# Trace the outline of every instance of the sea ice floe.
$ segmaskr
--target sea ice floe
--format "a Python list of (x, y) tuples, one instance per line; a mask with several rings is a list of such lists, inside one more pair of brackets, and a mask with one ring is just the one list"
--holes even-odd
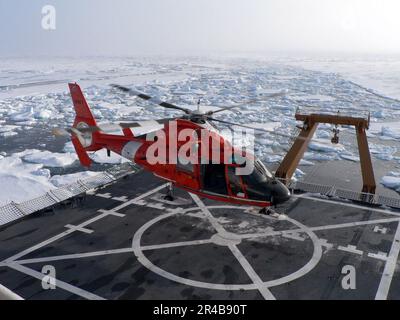
[(70, 174), (62, 175), (55, 175), (51, 177), (49, 181), (56, 187), (60, 187), (73, 183), (77, 180), (94, 176), (98, 174), (98, 172), (89, 171), (85, 171), (83, 172), (79, 172)]
[(400, 172), (392, 171), (391, 170), (388, 174), (389, 176), (400, 177)]
[(41, 164), (24, 163), (19, 156), (13, 155), (11, 156), (0, 159), (0, 186), (2, 186), (0, 194), (0, 206), (8, 203), (12, 201), (19, 202), (40, 196), (55, 187), (49, 182), (49, 171), (42, 168)]
[(397, 151), (397, 148), (393, 146), (380, 145), (371, 143), (370, 146), (370, 151), (374, 156), (375, 157), (381, 160), (383, 160), (390, 161), (394, 159), (394, 155)]
[(19, 111), (15, 110), (10, 114), (10, 119), (16, 122), (32, 120), (34, 117), (33, 107), (28, 107), (30, 108), (25, 108)]
[(389, 139), (400, 139), (400, 128), (395, 128), (384, 126), (382, 126), (381, 133), (382, 137), (380, 138)]
[[(35, 198), (44, 194), (50, 190), (63, 185), (71, 183), (77, 180), (95, 175), (96, 172), (85, 171), (66, 175), (58, 175), (51, 177), (50, 170), (44, 167), (44, 165), (48, 166), (58, 164), (63, 166), (70, 162), (70, 159), (64, 155), (61, 157), (56, 154), (55, 158), (44, 161), (48, 154), (54, 154), (47, 151), (28, 150), (7, 156), (4, 152), (0, 157), (0, 186), (2, 186), (0, 194), (0, 207), (12, 201), (19, 203), (23, 201)], [(38, 163), (27, 162), (22, 159), (29, 156), (33, 156), (31, 160), (37, 160)]]
[(397, 120), (396, 122), (375, 122), (370, 124), (370, 128), (369, 132), (374, 135), (379, 137), (382, 140), (395, 140), (400, 139), (400, 124)]
[(314, 163), (310, 161), (303, 159), (301, 159), (299, 165), (307, 166), (311, 166), (315, 164)]
[(325, 152), (328, 153), (330, 152), (335, 153), (340, 152), (345, 150), (345, 147), (341, 144), (332, 144), (330, 140), (326, 139), (313, 139), (309, 144), (309, 149), (315, 151)]
[(303, 157), (305, 160), (320, 161), (326, 161), (337, 160), (341, 158), (335, 153), (324, 153), (324, 154), (312, 152), (305, 152)]
[(277, 142), (264, 137), (260, 137), (259, 139), (258, 137), (258, 143), (263, 146), (265, 147), (274, 145)]
[(13, 125), (4, 125), (0, 124), (0, 136), (3, 137), (8, 137), (18, 135), (18, 132), (14, 132), (19, 128), (19, 126)]
[(51, 119), (53, 114), (51, 110), (41, 110), (36, 112), (35, 111), (34, 117), (37, 119)]
[(64, 167), (72, 165), (78, 158), (75, 153), (54, 153), (49, 151), (31, 150), (24, 154), (22, 158), (25, 162), (36, 163), (41, 164), (47, 167)]
[(33, 123), (37, 120), (58, 119), (62, 119), (65, 115), (61, 112), (56, 109), (53, 105), (49, 103), (53, 100), (48, 95), (41, 100), (36, 101), (34, 95), (33, 97), (29, 96), (23, 98), (23, 102), (18, 103), (14, 106), (10, 106), (10, 107), (7, 113), (9, 119), (19, 124), (28, 121)]
[(75, 151), (74, 147), (71, 141), (67, 141), (69, 142), (66, 142), (63, 148), (63, 152), (70, 153), (76, 152)]
[(5, 132), (0, 132), (0, 136), (2, 137), (6, 137), (5, 138), (13, 136), (18, 135), (18, 133), (13, 131), (9, 131)]
[[(282, 123), (281, 122), (277, 122), (273, 121), (275, 122), (258, 122), (245, 123), (245, 125), (249, 126), (255, 129), (259, 128), (260, 129), (271, 131), (273, 131), (272, 132), (280, 127), (281, 127)], [(254, 119), (260, 120), (260, 117), (258, 117)], [(240, 127), (237, 128), (240, 129)], [(239, 121), (238, 123), (240, 123)]]
[(318, 94), (314, 94), (316, 95), (311, 95), (293, 96), (291, 97), (292, 99), (302, 101), (306, 100), (317, 101), (327, 101), (332, 102), (330, 101), (335, 101), (335, 98), (331, 96), (324, 95)]
[(341, 153), (340, 156), (343, 159), (355, 162), (359, 162), (360, 160), (359, 156), (357, 156), (350, 154), (345, 153)]
[(400, 173), (398, 172), (389, 172), (387, 176), (383, 176), (380, 181), (380, 183), (386, 187), (400, 192)]
[(89, 156), (93, 161), (97, 163), (118, 164), (126, 162), (129, 162), (129, 160), (113, 152), (110, 153), (110, 157), (107, 156), (107, 151), (106, 149), (102, 149), (90, 154), (89, 155)]
[(267, 155), (263, 157), (263, 159), (266, 163), (270, 163), (279, 162), (283, 159), (283, 157), (279, 155)]
[(371, 114), (372, 117), (377, 118), (385, 118), (387, 115), (385, 111), (381, 110), (375, 110), (377, 111), (372, 111)]
[(19, 129), (19, 126), (13, 125), (0, 125), (0, 133), (9, 132), (17, 129), (18, 127)]
[(321, 130), (330, 130), (332, 129), (332, 125), (331, 124), (321, 123), (318, 125), (318, 129)]
[(316, 137), (322, 139), (330, 139), (331, 137), (331, 133), (329, 131), (323, 130), (318, 130), (316, 133)]

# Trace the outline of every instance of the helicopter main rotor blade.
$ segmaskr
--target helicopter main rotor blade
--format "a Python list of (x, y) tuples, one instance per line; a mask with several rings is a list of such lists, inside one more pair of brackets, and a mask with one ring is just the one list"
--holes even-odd
[(238, 126), (251, 129), (256, 131), (260, 131), (269, 133), (273, 132), (265, 129), (252, 127), (252, 126), (245, 125), (236, 123), (214, 118), (209, 117), (206, 119), (213, 121), (223, 123), (232, 126)]
[(100, 124), (96, 126), (91, 126), (79, 128), (71, 128), (67, 129), (61, 128), (56, 128), (52, 130), (53, 135), (58, 136), (67, 136), (73, 133), (73, 131), (81, 133), (92, 133), (100, 131), (114, 131), (123, 129), (128, 128), (143, 128), (156, 127), (162, 125), (171, 121), (174, 121), (178, 118), (164, 118), (166, 119), (152, 120), (147, 120), (131, 122), (109, 123), (104, 124)]
[(122, 122), (118, 124), (123, 128), (134, 128), (141, 127), (154, 126), (161, 125), (167, 123), (171, 121), (176, 121), (177, 118), (164, 118), (166, 119), (154, 120), (148, 120), (137, 122)]
[(256, 102), (259, 102), (267, 100), (266, 99), (284, 96), (286, 95), (288, 91), (287, 90), (283, 90), (279, 92), (266, 95), (262, 95), (261, 94), (262, 98), (257, 98), (249, 100), (243, 103), (238, 104), (233, 106), (225, 107), (214, 111), (210, 111), (205, 114), (207, 115), (213, 115), (213, 114), (228, 110), (229, 110), (240, 107), (246, 105)]
[(209, 111), (205, 114), (208, 115), (213, 115), (213, 114), (228, 110), (229, 110), (240, 107), (242, 106), (256, 101), (256, 100), (252, 101), (249, 101), (243, 104), (236, 105), (222, 108), (219, 109), (214, 111)]
[(68, 136), (72, 134), (72, 133), (71, 129), (61, 128), (56, 127), (58, 128), (52, 128), (52, 133), (53, 135), (58, 137), (59, 136)]
[(208, 120), (214, 121), (226, 124), (232, 126), (238, 126), (251, 129), (256, 131), (260, 131), (266, 133), (277, 136), (285, 137), (291, 139), (310, 140), (312, 139), (310, 139), (296, 136), (275, 131), (259, 128), (254, 127), (247, 125), (240, 124), (214, 118), (208, 117)]
[(73, 128), (55, 128), (52, 130), (52, 134), (57, 137), (62, 136), (68, 136), (72, 138), (72, 142), (74, 138), (78, 139), (81, 144), (85, 143), (84, 142), (84, 139), (82, 135), (82, 131), (81, 133), (78, 128), (77, 128), (71, 127)]
[(111, 84), (112, 87), (131, 94), (136, 96), (144, 100), (148, 101), (152, 103), (166, 108), (178, 110), (185, 112), (186, 114), (190, 114), (191, 110), (181, 107), (175, 105), (167, 102), (162, 101), (156, 98), (152, 97), (140, 92), (130, 88), (115, 84)]

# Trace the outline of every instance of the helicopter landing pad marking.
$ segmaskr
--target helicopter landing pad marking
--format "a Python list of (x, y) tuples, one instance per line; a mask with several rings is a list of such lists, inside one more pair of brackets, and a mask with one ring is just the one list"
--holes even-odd
[[(226, 208), (242, 210), (241, 207), (223, 205), (219, 206), (206, 206), (197, 195), (190, 194), (194, 201), (203, 212), (205, 217), (211, 224), (217, 233), (211, 237), (211, 241), (219, 245), (226, 245), (241, 265), (253, 283), (240, 285), (236, 284), (217, 284), (194, 280), (175, 275), (159, 267), (150, 261), (145, 255), (141, 247), (141, 239), (143, 235), (149, 228), (163, 220), (171, 217), (173, 213), (164, 214), (148, 222), (144, 225), (135, 233), (132, 243), (132, 247), (139, 261), (148, 269), (170, 280), (184, 284), (199, 287), (220, 290), (252, 290), (257, 289), (265, 299), (276, 299), (268, 288), (294, 280), (304, 275), (313, 269), (319, 261), (322, 255), (322, 249), (317, 237), (313, 232), (303, 225), (295, 220), (288, 218), (286, 219), (294, 224), (308, 235), (314, 243), (314, 251), (310, 261), (298, 270), (290, 274), (280, 278), (264, 282), (260, 278), (246, 258), (236, 246), (241, 242), (241, 238), (246, 239), (248, 235), (243, 236), (226, 231), (224, 228), (212, 214), (210, 210), (221, 208)], [(198, 208), (190, 208), (185, 210), (188, 212), (194, 210), (198, 210)], [(181, 245), (190, 246), (189, 242), (182, 242)], [(259, 237), (265, 237), (270, 235), (261, 233)], [(169, 244), (165, 244), (162, 248), (167, 248)], [(288, 233), (293, 233), (289, 230)]]
[(388, 229), (380, 226), (375, 226), (374, 228), (374, 232), (375, 232), (379, 233), (378, 232), (382, 234), (386, 234), (387, 230)]
[[(57, 278), (65, 294), (77, 295), (87, 299), (111, 299), (121, 296), (112, 290), (102, 291), (91, 286), (86, 277), (104, 277), (108, 274), (97, 274), (86, 263), (92, 259), (97, 259), (95, 265), (107, 261), (117, 263), (122, 266), (129, 257), (134, 260), (128, 264), (134, 268), (148, 270), (142, 277), (153, 279), (156, 275), (165, 279), (156, 281), (149, 287), (131, 276), (117, 273), (114, 277), (121, 278), (133, 288), (146, 288), (152, 292), (152, 296), (162, 298), (162, 291), (169, 296), (178, 288), (207, 292), (207, 297), (282, 299), (282, 293), (291, 291), (291, 298), (297, 298), (292, 294), (304, 292), (305, 296), (328, 285), (327, 281), (337, 282), (338, 276), (329, 267), (335, 266), (335, 259), (345, 259), (346, 263), (362, 262), (371, 265), (377, 274), (369, 274), (378, 279), (373, 295), (367, 295), (371, 299), (386, 299), (399, 286), (396, 268), (400, 249), (399, 216), (391, 212), (362, 207), (363, 213), (373, 212), (373, 217), (349, 219), (352, 214), (362, 208), (343, 206), (343, 220), (340, 209), (334, 219), (327, 224), (323, 214), (303, 217), (302, 209), (295, 210), (299, 201), (307, 205), (311, 199), (296, 199), (285, 220), (280, 221), (263, 215), (245, 213), (249, 208), (201, 200), (182, 191), (191, 203), (180, 207), (164, 204), (164, 208), (156, 207), (153, 197), (165, 188), (167, 184), (159, 185), (144, 193), (127, 196), (127, 201), (116, 206), (112, 202), (97, 208), (85, 219), (70, 219), (68, 214), (59, 214), (66, 219), (62, 226), (70, 224), (70, 228), (48, 238), (26, 241), (26, 247), (22, 247), (0, 260), (0, 282), (12, 283), (11, 288), (23, 297), (29, 298), (33, 288), (28, 284), (21, 287), (20, 279), (14, 274), (3, 273), (9, 268), (39, 280), (41, 264), (55, 264), (57, 268)], [(233, 278), (213, 277), (211, 281), (197, 275), (197, 264), (218, 266), (220, 259), (212, 260), (212, 250), (220, 250), (221, 259), (235, 268), (234, 272), (243, 272), (247, 277), (237, 281)], [(367, 247), (361, 242), (346, 242), (346, 235), (357, 231), (362, 230), (363, 236), (367, 231), (374, 246)], [(276, 264), (275, 255), (286, 248), (295, 250), (288, 259), (289, 265)], [(180, 266), (186, 261), (191, 261), (192, 256), (197, 257), (188, 266), (193, 275), (182, 273), (185, 268)], [(125, 196), (120, 193), (114, 193), (112, 187), (104, 191), (115, 197)], [(383, 248), (376, 245), (380, 241), (392, 243), (390, 248)], [(305, 281), (316, 283), (317, 287), (303, 288)], [(40, 292), (48, 299), (52, 299), (52, 290)], [(166, 231), (174, 236), (170, 238), (158, 238)], [(95, 241), (92, 247), (86, 246), (92, 239), (101, 239), (98, 245)], [(46, 215), (37, 217), (45, 228)], [(94, 233), (77, 232), (81, 228), (94, 231)], [(259, 253), (263, 263), (251, 256)], [(330, 201), (329, 204), (338, 208), (342, 204)], [(169, 258), (177, 259), (178, 263), (168, 264)], [(19, 226), (11, 226), (17, 235)], [(132, 246), (126, 245), (127, 238), (131, 239)], [(162, 283), (162, 287), (157, 286), (158, 281), (171, 281)], [(207, 272), (220, 272), (212, 267)], [(70, 276), (80, 281), (71, 283)], [(0, 232), (0, 241), (7, 237)], [(81, 246), (70, 250), (71, 244)], [(175, 237), (176, 231), (180, 232), (181, 237)], [(191, 228), (178, 231), (187, 225)], [(74, 264), (78, 268), (69, 271)], [(177, 294), (175, 298), (188, 296)], [(132, 225), (141, 218), (137, 226)], [(379, 232), (383, 228), (387, 232)], [(361, 279), (362, 271), (357, 279)], [(229, 296), (223, 292), (230, 292)]]
[(337, 201), (329, 199), (325, 199), (318, 196), (312, 196), (305, 194), (303, 195), (292, 195), (292, 197), (302, 199), (306, 199), (314, 201), (332, 204), (337, 204), (335, 205), (342, 206), (356, 208), (358, 209), (379, 212), (400, 217), (400, 212), (395, 212), (388, 209), (383, 209), (371, 207), (367, 207), (365, 206), (352, 203)]
[(359, 250), (358, 251), (356, 247), (357, 246), (349, 245), (345, 247), (343, 246), (338, 246), (338, 250), (340, 250), (356, 254), (361, 255), (363, 255), (363, 251)]
[[(58, 279), (56, 281), (56, 285), (60, 288), (70, 292), (87, 299), (92, 300), (104, 300), (104, 298), (92, 293), (77, 287), (65, 282)], [(43, 274), (32, 269), (17, 263), (12, 263), (8, 265), (8, 267), (15, 270), (20, 271), (20, 272), (42, 281), (44, 275)]]
[(125, 196), (120, 196), (122, 197), (114, 197), (111, 199), (122, 202), (127, 202), (128, 200), (129, 199)]
[(125, 214), (120, 213), (115, 211), (109, 210), (99, 209), (98, 212), (108, 213), (106, 214), (112, 215), (117, 217), (121, 217), (121, 218), (125, 217)]
[(378, 300), (386, 299), (388, 295), (392, 280), (396, 267), (400, 251), (400, 222), (397, 227), (395, 237), (394, 235), (394, 240), (388, 256), (387, 257), (385, 266), (381, 280), (379, 286), (375, 299)]
[(129, 248), (125, 248), (110, 250), (106, 250), (93, 252), (81, 253), (64, 255), (54, 256), (39, 258), (24, 259), (18, 260), (18, 264), (28, 264), (44, 262), (58, 261), (63, 260), (76, 259), (88, 257), (92, 257), (104, 255), (109, 255), (122, 253), (133, 252), (132, 248), (130, 246)]
[(387, 254), (383, 252), (379, 251), (377, 252), (379, 253), (368, 253), (368, 256), (372, 258), (379, 259), (385, 261), (387, 261)]
[(290, 232), (285, 234), (284, 234), (281, 236), (288, 238), (300, 241), (304, 241), (306, 239), (304, 238), (297, 232)]
[(105, 194), (101, 193), (96, 193), (96, 196), (108, 199), (112, 198), (113, 197), (109, 194), (111, 193), (103, 193)]
[(70, 225), (72, 224), (68, 224), (64, 226), (67, 228), (75, 231), (78, 231), (90, 234), (91, 232), (92, 234), (93, 230), (86, 228), (78, 226)]
[(331, 250), (334, 246), (334, 245), (328, 242), (327, 239), (320, 238), (319, 240), (322, 247), (324, 247), (329, 250), (330, 248)]

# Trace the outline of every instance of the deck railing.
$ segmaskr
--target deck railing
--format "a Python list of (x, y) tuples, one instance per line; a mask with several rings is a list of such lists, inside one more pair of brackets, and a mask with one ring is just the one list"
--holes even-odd
[(334, 187), (336, 186), (330, 186), (313, 183), (302, 181), (291, 181), (288, 186), (292, 191), (306, 192), (318, 194), (330, 197), (333, 197), (360, 202), (371, 205), (378, 205), (385, 206), (396, 209), (400, 209), (400, 197), (396, 198), (375, 194), (366, 193), (350, 190), (339, 188)]
[[(79, 180), (71, 184), (55, 189), (51, 190), (45, 194), (36, 198), (19, 203), (12, 202), (0, 207), (0, 226), (34, 213), (51, 207), (57, 204), (82, 194), (86, 192), (103, 186), (113, 182), (125, 176), (138, 171), (140, 167), (131, 163), (125, 163), (123, 164), (114, 166), (109, 169), (94, 176)], [(307, 192), (332, 197), (355, 201), (371, 205), (381, 205), (396, 209), (400, 209), (400, 198), (394, 198), (381, 195), (365, 193), (338, 188), (334, 186), (330, 186), (312, 183), (304, 181), (291, 181), (288, 186), (293, 191)]]

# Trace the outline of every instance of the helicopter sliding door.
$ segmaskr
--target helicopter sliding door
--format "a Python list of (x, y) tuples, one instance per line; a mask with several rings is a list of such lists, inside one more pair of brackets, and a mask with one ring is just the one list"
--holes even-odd
[(201, 173), (203, 190), (211, 193), (234, 197), (239, 198), (247, 198), (244, 186), (242, 177), (240, 175), (236, 175), (236, 171), (237, 165), (214, 164), (201, 165)]
[(227, 185), (226, 187), (225, 164), (215, 164), (209, 163), (211, 164), (205, 164), (201, 165), (201, 173), (203, 189), (204, 191), (213, 193), (217, 194), (226, 195), (228, 194)]

